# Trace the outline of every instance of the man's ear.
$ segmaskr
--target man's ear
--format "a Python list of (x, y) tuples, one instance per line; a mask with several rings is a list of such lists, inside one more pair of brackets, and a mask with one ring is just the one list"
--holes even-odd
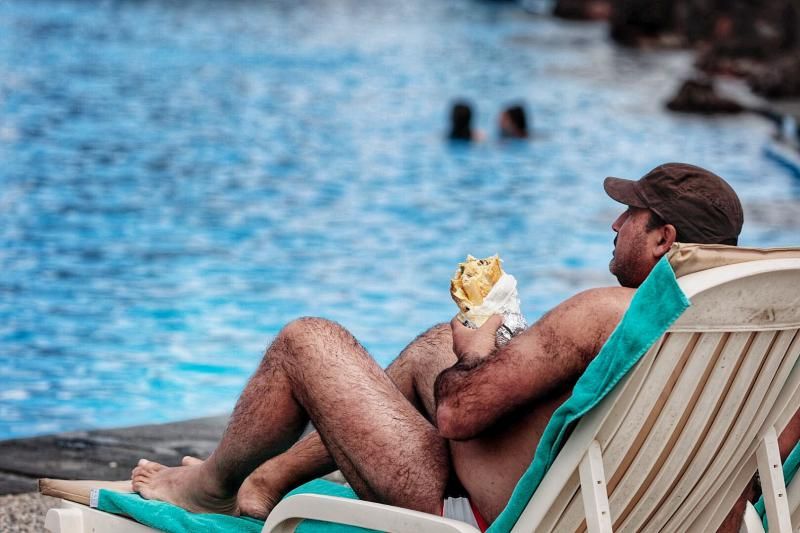
[(666, 224), (659, 228), (658, 241), (656, 244), (655, 255), (659, 258), (668, 252), (676, 240), (677, 234), (676, 228), (671, 224)]

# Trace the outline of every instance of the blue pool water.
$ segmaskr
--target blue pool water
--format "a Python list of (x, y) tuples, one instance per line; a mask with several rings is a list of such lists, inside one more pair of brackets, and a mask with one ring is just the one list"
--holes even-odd
[[(799, 244), (800, 182), (760, 152), (770, 128), (755, 118), (702, 118), (666, 114), (661, 105), (692, 62), (687, 53), (619, 51), (606, 43), (604, 25), (569, 24), (527, 14), (512, 5), (458, 0), (380, 0), (184, 2), (159, 0), (97, 2), (5, 0), (0, 9), (0, 438), (67, 430), (173, 420), (228, 411), (280, 325), (299, 315), (321, 315), (344, 323), (385, 366), (416, 333), (454, 315), (447, 284), (456, 263), (466, 255), (502, 254), (507, 269), (519, 279), (524, 312), (532, 320), (562, 299), (583, 288), (615, 282), (606, 272), (613, 235), (608, 227), (620, 208), (602, 193), (603, 176), (637, 177), (662, 161), (679, 160), (705, 165), (728, 178), (744, 199), (747, 220), (742, 243), (766, 246)], [(448, 104), (456, 95), (472, 98), (489, 141), (470, 148), (442, 142)], [(506, 102), (524, 98), (534, 118), (535, 140), (525, 143), (496, 143), (495, 114)]]

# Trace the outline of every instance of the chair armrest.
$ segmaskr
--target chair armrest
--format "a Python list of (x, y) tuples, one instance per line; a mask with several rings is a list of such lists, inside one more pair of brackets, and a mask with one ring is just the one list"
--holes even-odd
[(271, 511), (261, 533), (292, 533), (302, 520), (309, 519), (342, 524), (395, 533), (418, 533), (422, 531), (429, 533), (479, 533), (478, 529), (462, 522), (412, 510), (375, 503), (351, 499), (311, 494), (299, 494), (284, 499)]

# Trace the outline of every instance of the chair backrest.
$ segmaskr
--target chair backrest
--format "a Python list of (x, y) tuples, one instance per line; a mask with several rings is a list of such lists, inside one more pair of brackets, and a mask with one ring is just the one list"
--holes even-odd
[(774, 259), (719, 267), (685, 276), (678, 283), (693, 303), (609, 396), (577, 425), (515, 526), (514, 531), (585, 531), (586, 523), (577, 467), (593, 441), (600, 443), (613, 527), (624, 531), (713, 531), (720, 524), (756, 470), (755, 452), (761, 436), (773, 426), (779, 433), (800, 405), (800, 365), (794, 365), (800, 355), (800, 259)]

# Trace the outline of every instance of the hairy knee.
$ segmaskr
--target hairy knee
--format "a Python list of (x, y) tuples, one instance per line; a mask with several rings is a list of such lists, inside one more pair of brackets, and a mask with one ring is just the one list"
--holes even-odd
[(316, 317), (302, 317), (291, 321), (283, 327), (279, 334), (279, 338), (290, 342), (300, 340), (304, 340), (319, 335), (320, 332), (338, 326), (334, 323), (324, 318)]
[(278, 335), (279, 340), (290, 345), (306, 345), (314, 342), (321, 337), (328, 337), (333, 333), (343, 328), (340, 325), (325, 318), (305, 316), (291, 321), (283, 327)]
[(434, 378), (439, 372), (455, 363), (456, 359), (452, 349), (452, 332), (449, 324), (438, 324), (420, 335), (404, 350), (400, 357), (411, 370), (417, 380), (433, 375)]
[(438, 353), (448, 354), (452, 353), (452, 332), (449, 324), (442, 323), (434, 326), (417, 336), (406, 348), (400, 355), (410, 359), (418, 359), (421, 361), (430, 361), (432, 356)]
[(272, 345), (279, 348), (273, 351), (280, 353), (284, 357), (296, 356), (301, 354), (305, 357), (310, 357), (315, 354), (323, 355), (327, 352), (326, 347), (340, 345), (343, 341), (349, 344), (355, 342), (354, 338), (340, 325), (325, 318), (313, 317), (302, 317), (292, 321), (283, 327)]
[(278, 358), (282, 358), (292, 353), (294, 347), (300, 344), (307, 343), (322, 323), (327, 322), (325, 319), (313, 317), (302, 317), (291, 321), (282, 328), (267, 349), (264, 356), (264, 361)]
[(442, 342), (452, 342), (451, 328), (449, 322), (443, 322), (433, 326), (422, 335), (430, 335)]

